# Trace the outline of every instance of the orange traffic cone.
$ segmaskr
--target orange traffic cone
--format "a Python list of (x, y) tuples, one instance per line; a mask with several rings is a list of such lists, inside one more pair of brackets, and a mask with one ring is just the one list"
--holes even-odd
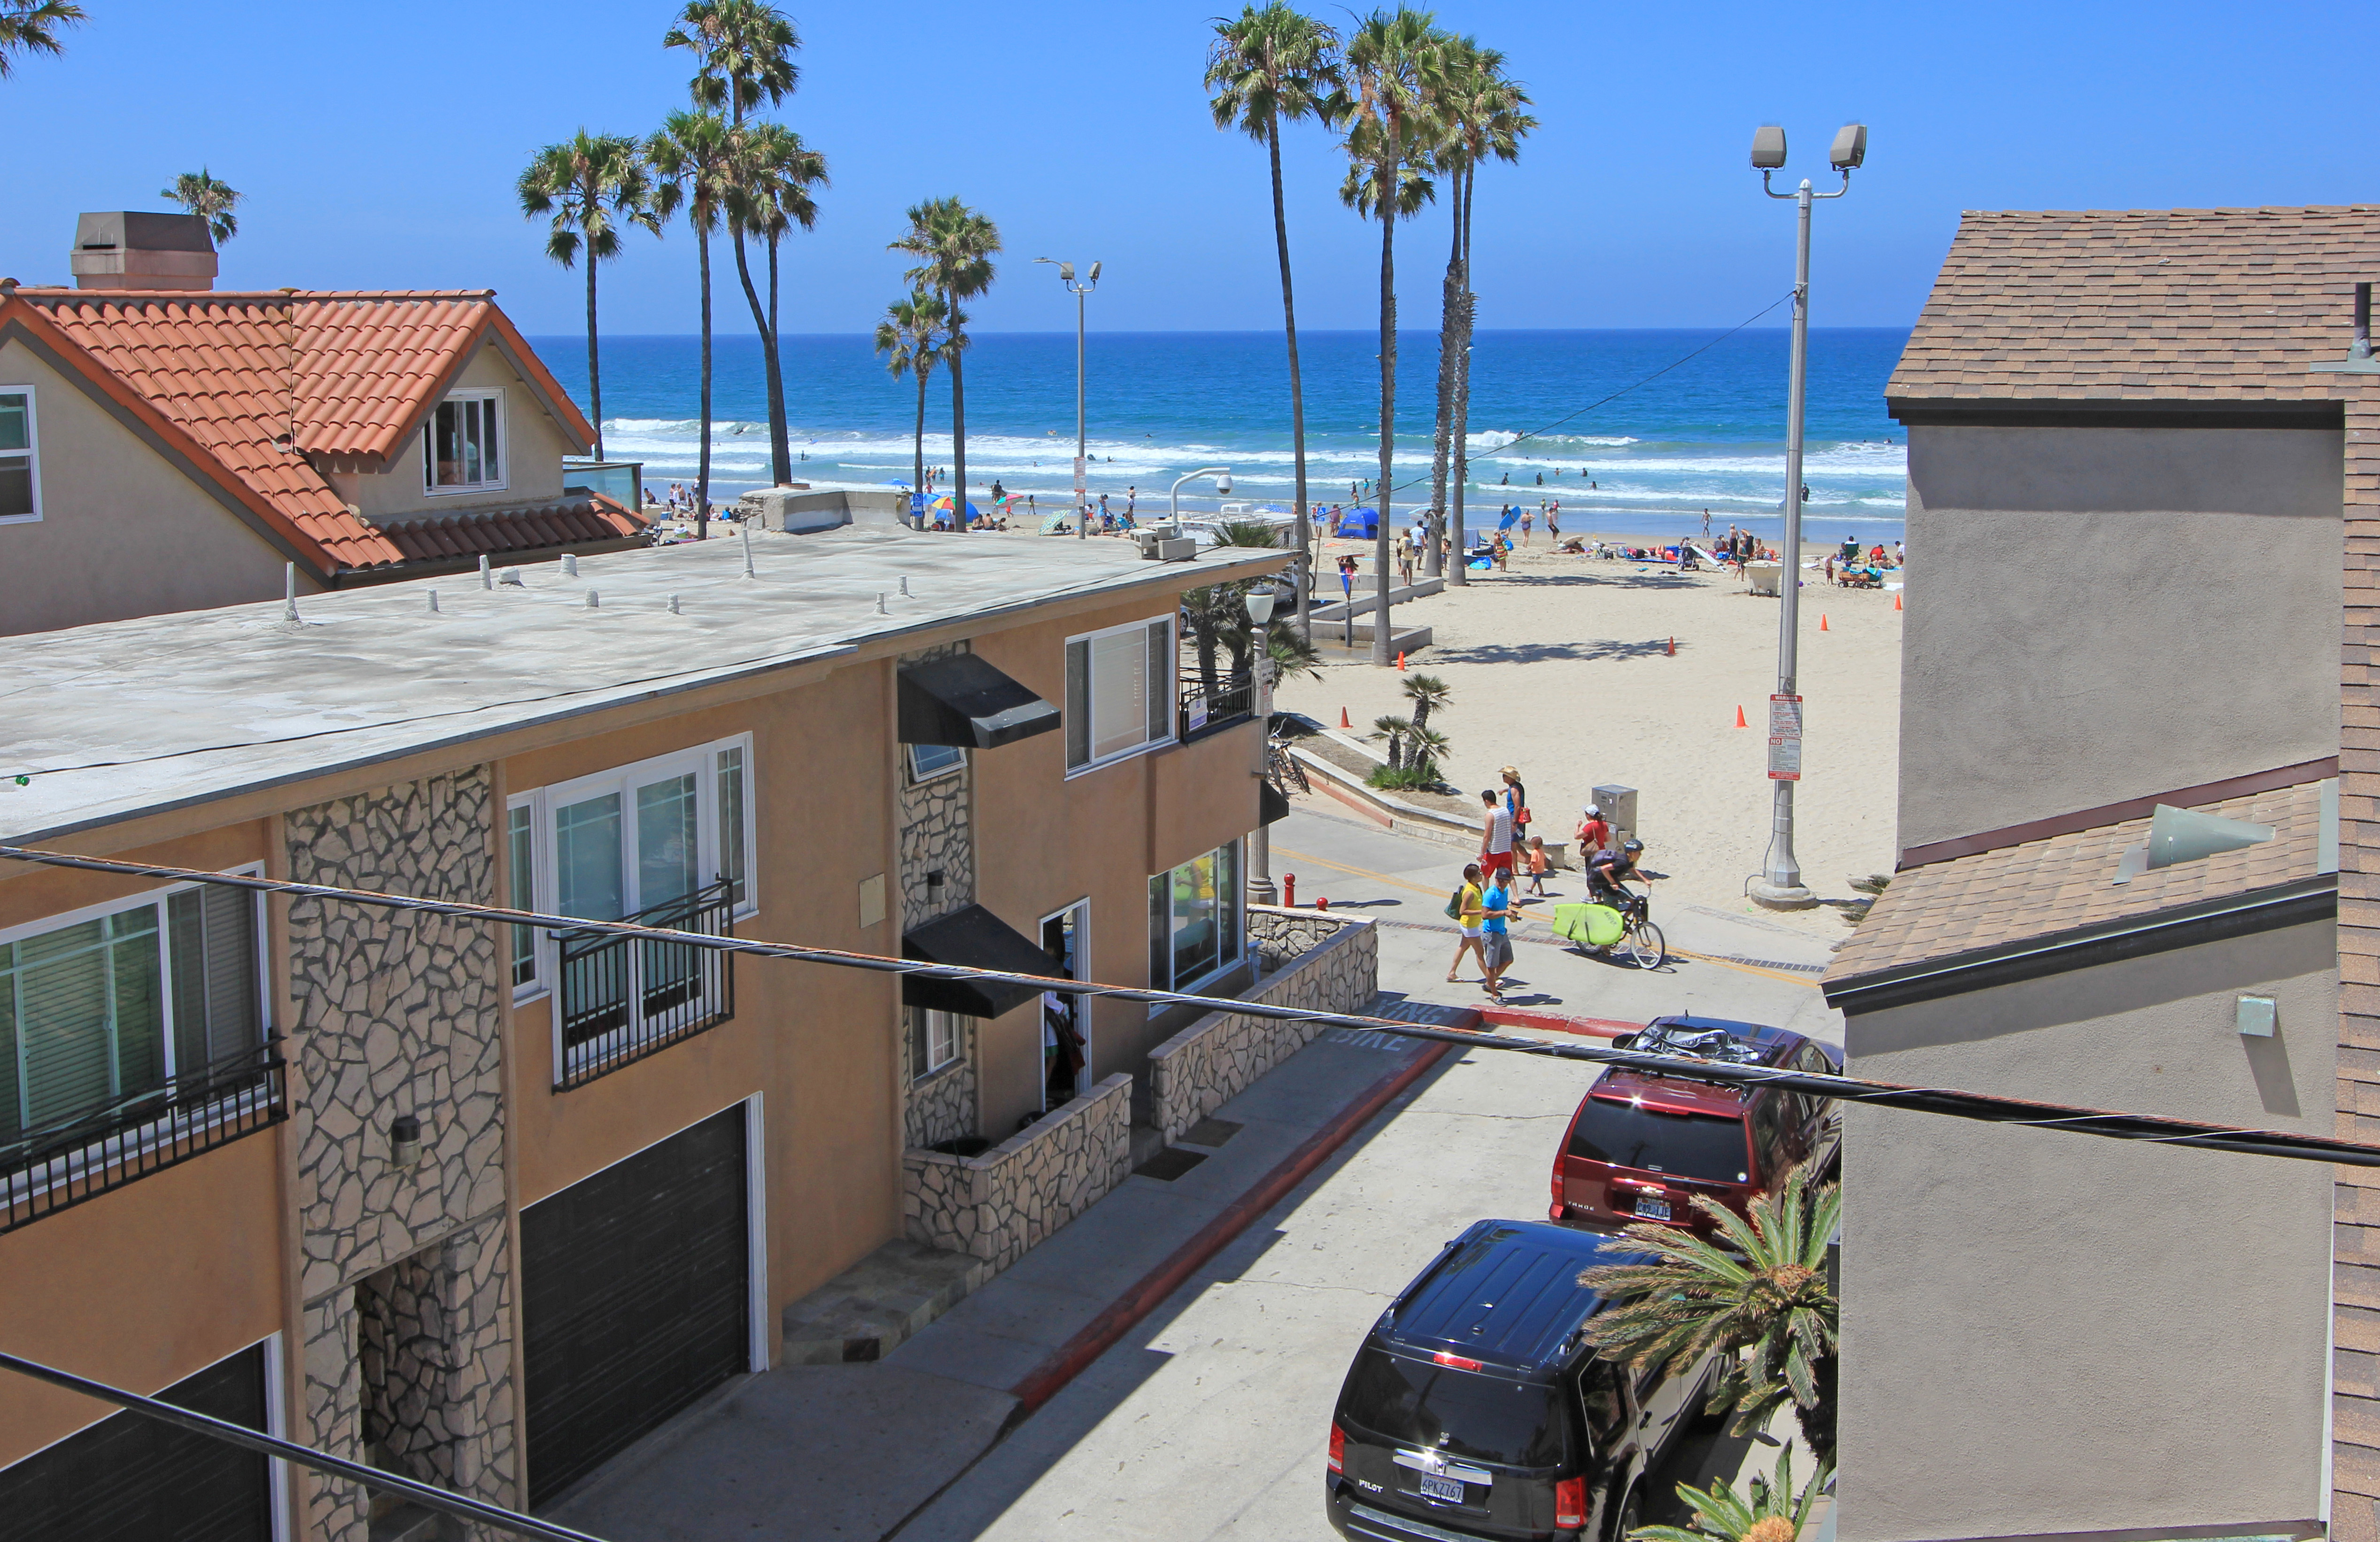
[(1829, 630), (1827, 615), (1822, 612), (1821, 624), (1821, 632)]
[(1667, 655), (1674, 658), (1675, 652), (1675, 640), (1673, 636), (1668, 639)]
[(1748, 726), (1742, 706), (1737, 708), (1735, 726), (1740, 729), (1745, 728)]
[(1896, 612), (1900, 612), (1903, 609), (1902, 602), (1902, 598), (1900, 594), (1896, 593), (1894, 602)]
[(1342, 706), (1342, 729), (1352, 729), (1352, 724), (1348, 713), (1347, 709)]
[(1400, 650), (1398, 654), (1397, 667), (1401, 671), (1404, 671), (1406, 666), (1404, 650)]

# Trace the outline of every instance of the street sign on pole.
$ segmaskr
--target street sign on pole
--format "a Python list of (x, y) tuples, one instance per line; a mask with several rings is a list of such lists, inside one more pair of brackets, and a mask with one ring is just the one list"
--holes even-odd
[(1803, 699), (1799, 695), (1773, 694), (1769, 699), (1768, 775), (1771, 780), (1799, 782), (1802, 771)]

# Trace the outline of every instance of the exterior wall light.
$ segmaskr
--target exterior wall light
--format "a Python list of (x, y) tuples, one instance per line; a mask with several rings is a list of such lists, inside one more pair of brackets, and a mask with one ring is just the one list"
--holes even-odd
[(421, 1154), (421, 1123), (415, 1114), (400, 1114), (393, 1119), (389, 1127), (391, 1164), (398, 1169), (411, 1169), (419, 1160)]

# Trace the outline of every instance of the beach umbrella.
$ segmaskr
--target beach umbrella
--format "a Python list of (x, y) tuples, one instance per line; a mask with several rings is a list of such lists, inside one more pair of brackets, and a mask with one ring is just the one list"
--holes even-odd
[[(953, 498), (949, 495), (944, 495), (929, 505), (931, 510), (938, 512), (948, 512), (953, 508)], [(970, 524), (981, 518), (980, 511), (970, 502), (965, 504), (965, 516)]]
[(1064, 533), (1067, 516), (1063, 512), (1044, 517), (1040, 525), (1040, 533), (1047, 535)]

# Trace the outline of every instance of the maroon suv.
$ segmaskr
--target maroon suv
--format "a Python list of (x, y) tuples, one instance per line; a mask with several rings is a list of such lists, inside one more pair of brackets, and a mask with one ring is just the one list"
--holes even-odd
[(1679, 1057), (1676, 1074), (1613, 1068), (1597, 1080), (1574, 1113), (1552, 1168), (1549, 1220), (1609, 1228), (1647, 1219), (1711, 1231), (1710, 1221), (1691, 1205), (1692, 1196), (1703, 1194), (1742, 1215), (1755, 1197), (1778, 1187), (1791, 1166), (1815, 1157), (1823, 1171), (1840, 1153), (1840, 1123), (1832, 1100), (1771, 1087), (1742, 1087), (1695, 1078), (1692, 1068), (1697, 1060), (1835, 1075), (1842, 1068), (1831, 1050), (1796, 1033), (1752, 1023), (1689, 1016), (1658, 1018), (1640, 1033), (1618, 1039), (1617, 1047)]

